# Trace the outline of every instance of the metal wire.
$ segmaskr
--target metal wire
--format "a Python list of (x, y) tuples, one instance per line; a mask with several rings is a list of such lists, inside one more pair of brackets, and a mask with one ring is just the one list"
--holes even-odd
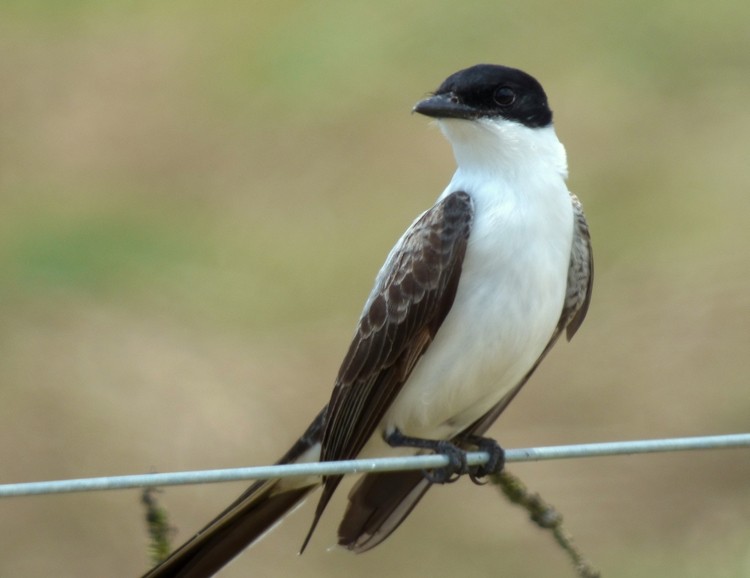
[[(448, 458), (443, 455), (412, 456), (266, 466), (166, 473), (158, 473), (23, 483), (6, 484), (0, 485), (0, 498), (6, 497), (137, 488), (159, 486), (184, 485), (258, 479), (271, 479), (298, 476), (317, 476), (341, 474), (429, 469), (442, 467), (448, 465)], [(750, 448), (750, 433), (726, 435), (567, 445), (506, 450), (506, 463), (650, 453), (731, 448)], [(469, 452), (467, 456), (468, 465), (478, 465), (486, 462), (489, 457), (485, 452)]]

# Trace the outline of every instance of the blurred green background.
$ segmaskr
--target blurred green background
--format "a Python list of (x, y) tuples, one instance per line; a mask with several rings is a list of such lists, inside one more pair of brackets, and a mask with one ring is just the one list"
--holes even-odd
[[(442, 191), (454, 168), (450, 149), (433, 125), (409, 113), (411, 106), (452, 71), (481, 61), (520, 66), (541, 80), (549, 95), (571, 166), (570, 186), (583, 200), (594, 236), (597, 276), (590, 317), (571, 345), (560, 345), (492, 431), (506, 447), (747, 431), (750, 423), (750, 258), (750, 107), (750, 3), (743, 1), (686, 2), (398, 1), (152, 2), (5, 0), (0, 7), (0, 451), (3, 482), (264, 464), (276, 459), (324, 403), (375, 273), (398, 234)], [(750, 454), (740, 450), (516, 465), (511, 469), (561, 510), (579, 545), (607, 577), (750, 577)], [(362, 557), (331, 550), (345, 489), (330, 509), (304, 557), (295, 555), (312, 516), (310, 503), (225, 572), (223, 576), (574, 576), (558, 547), (492, 490), (462, 483), (432, 491), (392, 541)], [(135, 576), (148, 566), (147, 538), (137, 491), (10, 499), (0, 502), (0, 577)], [(171, 488), (160, 496), (183, 540), (235, 497), (244, 484)]]

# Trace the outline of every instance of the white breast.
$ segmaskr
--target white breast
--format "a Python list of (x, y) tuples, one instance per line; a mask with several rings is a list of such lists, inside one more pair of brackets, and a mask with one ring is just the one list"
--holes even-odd
[(573, 232), (573, 214), (571, 200), (560, 171), (546, 169), (533, 172), (484, 171), (461, 166), (443, 195), (459, 190), (469, 193), (474, 201), (475, 215), (457, 293), (453, 306), (434, 339), (387, 413), (381, 425), (384, 434), (398, 428), (404, 435), (430, 439), (447, 439), (453, 437), (487, 412), (524, 377), (544, 350), (560, 318), (564, 301)]

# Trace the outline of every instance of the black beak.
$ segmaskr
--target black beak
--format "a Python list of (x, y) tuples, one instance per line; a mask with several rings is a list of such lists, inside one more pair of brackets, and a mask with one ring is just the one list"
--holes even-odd
[(474, 119), (478, 117), (476, 111), (470, 107), (460, 102), (458, 98), (451, 93), (444, 93), (431, 96), (420, 101), (414, 107), (412, 111), (426, 116), (439, 119), (443, 118), (470, 119)]

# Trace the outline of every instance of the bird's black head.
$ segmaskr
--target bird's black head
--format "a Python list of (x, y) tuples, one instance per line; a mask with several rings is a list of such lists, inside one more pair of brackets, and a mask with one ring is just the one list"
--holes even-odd
[(538, 81), (521, 70), (498, 65), (480, 64), (458, 71), (447, 78), (433, 95), (421, 101), (414, 107), (414, 111), (435, 118), (453, 118), (470, 120), (481, 118), (503, 118), (518, 122), (528, 127), (533, 128), (548, 126), (552, 120), (552, 113), (548, 106), (546, 94)]

